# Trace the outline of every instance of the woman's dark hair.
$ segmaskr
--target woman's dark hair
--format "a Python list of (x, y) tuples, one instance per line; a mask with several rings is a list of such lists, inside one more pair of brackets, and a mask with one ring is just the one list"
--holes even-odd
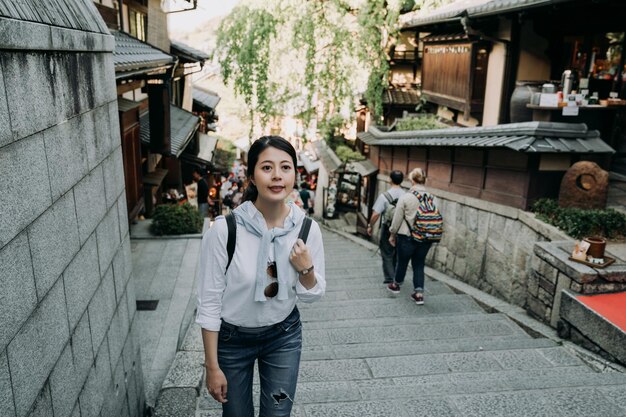
[(248, 184), (243, 196), (243, 201), (256, 201), (258, 195), (258, 191), (256, 187), (249, 179), (254, 173), (255, 167), (258, 161), (260, 154), (269, 147), (273, 147), (287, 153), (291, 156), (294, 166), (294, 171), (297, 166), (297, 155), (293, 145), (285, 139), (279, 136), (263, 136), (256, 140), (251, 146), (248, 152), (248, 158), (247, 170)]

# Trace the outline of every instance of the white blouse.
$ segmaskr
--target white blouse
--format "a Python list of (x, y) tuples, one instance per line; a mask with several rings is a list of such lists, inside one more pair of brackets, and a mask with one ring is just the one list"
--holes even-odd
[[(261, 240), (258, 236), (251, 233), (241, 224), (237, 224), (236, 246), (234, 256), (226, 274), (224, 274), (228, 260), (226, 245), (228, 237), (227, 225), (224, 217), (218, 217), (211, 228), (203, 235), (198, 277), (198, 297), (196, 321), (202, 328), (212, 331), (220, 331), (221, 319), (234, 325), (246, 327), (263, 327), (281, 322), (290, 314), (296, 303), (296, 298), (307, 303), (313, 302), (321, 298), (325, 292), (325, 265), (322, 235), (318, 224), (313, 220), (306, 243), (312, 258), (317, 284), (308, 290), (300, 283), (296, 273), (289, 292), (289, 299), (280, 301), (273, 297), (264, 302), (254, 302), (256, 282), (256, 262)], [(254, 207), (254, 220), (267, 227), (262, 214)], [(295, 243), (301, 227), (297, 227), (285, 236)]]

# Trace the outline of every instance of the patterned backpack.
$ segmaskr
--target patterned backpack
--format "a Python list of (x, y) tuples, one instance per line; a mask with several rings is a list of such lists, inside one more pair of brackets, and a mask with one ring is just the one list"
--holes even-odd
[(421, 193), (417, 191), (412, 191), (419, 202), (414, 219), (413, 225), (409, 225), (412, 237), (419, 242), (440, 242), (443, 232), (443, 219), (438, 209), (434, 204), (432, 195), (428, 193)]

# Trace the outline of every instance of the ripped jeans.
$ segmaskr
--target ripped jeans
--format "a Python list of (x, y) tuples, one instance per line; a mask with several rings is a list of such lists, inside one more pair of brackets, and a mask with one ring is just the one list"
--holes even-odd
[(300, 315), (296, 306), (291, 314), (282, 322), (259, 330), (239, 327), (223, 322), (219, 333), (218, 350), (218, 361), (227, 381), (227, 402), (223, 404), (223, 417), (254, 417), (253, 392), (253, 376), (255, 360), (258, 360), (260, 387), (260, 410), (259, 417), (286, 417), (290, 416), (296, 389), (302, 346), (302, 339)]

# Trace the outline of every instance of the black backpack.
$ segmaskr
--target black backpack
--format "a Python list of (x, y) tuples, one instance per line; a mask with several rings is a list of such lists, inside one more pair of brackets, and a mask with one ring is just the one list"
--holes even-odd
[[(232, 212), (224, 216), (227, 223), (228, 232), (227, 249), (228, 257), (228, 261), (225, 272), (226, 273), (231, 263), (232, 259), (234, 255), (236, 244), (236, 230), (237, 226), (235, 217)], [(302, 224), (298, 237), (306, 243), (311, 225), (313, 220), (309, 217), (305, 217)]]

